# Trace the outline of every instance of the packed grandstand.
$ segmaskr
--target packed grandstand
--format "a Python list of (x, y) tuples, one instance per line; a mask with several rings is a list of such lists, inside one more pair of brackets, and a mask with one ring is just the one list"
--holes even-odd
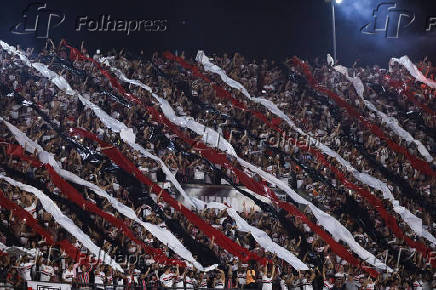
[[(85, 289), (227, 288), (278, 289), (431, 289), (436, 287), (435, 219), (436, 141), (435, 69), (427, 59), (414, 65), (408, 57), (394, 58), (384, 67), (355, 65), (348, 68), (333, 63), (332, 59), (307, 61), (294, 57), (282, 62), (249, 60), (240, 55), (207, 55), (203, 50), (191, 58), (169, 52), (156, 53), (151, 57), (115, 51), (94, 55), (83, 47), (78, 49), (63, 41), (58, 45), (49, 44), (44, 50), (20, 49), (0, 41), (0, 216), (0, 288), (24, 289), (35, 281), (66, 284)], [(195, 196), (186, 190), (188, 184), (226, 186), (247, 202), (241, 203)]]

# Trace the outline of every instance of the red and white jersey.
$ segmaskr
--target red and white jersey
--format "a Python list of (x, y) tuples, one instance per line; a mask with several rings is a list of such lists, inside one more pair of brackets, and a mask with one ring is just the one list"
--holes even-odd
[(225, 286), (224, 282), (220, 280), (216, 280), (215, 285), (215, 287), (213, 288), (221, 289), (225, 288)]
[(188, 276), (185, 279), (185, 285), (186, 289), (193, 289), (196, 283), (196, 280)]
[(184, 277), (180, 275), (178, 276), (174, 276), (174, 287), (177, 288), (183, 288), (184, 286), (184, 280), (183, 282)]
[(329, 282), (328, 280), (324, 280), (324, 285), (323, 283), (324, 287), (323, 285), (323, 290), (327, 290), (332, 289), (334, 285)]
[(20, 264), (20, 269), (21, 275), (24, 280), (28, 281), (32, 280), (31, 275), (31, 270), (34, 264), (29, 262), (28, 263), (24, 263)]
[(71, 271), (68, 269), (67, 269), (63, 271), (62, 275), (62, 279), (66, 282), (71, 283), (73, 279), (74, 277), (75, 279), (75, 269), (72, 269)]
[(173, 286), (173, 282), (174, 276), (172, 273), (167, 274), (163, 273), (160, 278), (160, 282), (161, 282), (163, 287), (165, 287), (169, 288)]
[(138, 276), (136, 276), (136, 273), (132, 273), (126, 276), (128, 285), (137, 284), (138, 282)]
[(246, 273), (244, 272), (238, 272), (238, 282), (240, 286), (245, 285), (246, 283)]
[(263, 276), (262, 274), (262, 290), (272, 290), (272, 277), (268, 277), (268, 276), (264, 274)]
[(96, 272), (94, 279), (94, 284), (99, 285), (101, 285), (105, 283), (105, 273), (102, 271), (101, 271), (97, 274)]
[(199, 288), (207, 288), (207, 279), (203, 278), (200, 283), (199, 286)]
[(43, 282), (49, 282), (51, 278), (51, 276), (54, 276), (54, 268), (48, 265), (43, 265), (45, 264), (41, 265), (41, 279), (39, 279)]
[(424, 281), (421, 280), (413, 282), (413, 289), (416, 290), (423, 290), (423, 282)]

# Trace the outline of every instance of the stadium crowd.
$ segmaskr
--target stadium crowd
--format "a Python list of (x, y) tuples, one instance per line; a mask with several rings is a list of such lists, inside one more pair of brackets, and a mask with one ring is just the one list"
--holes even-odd
[[(178, 64), (156, 53), (151, 57), (111, 51), (111, 63), (131, 79), (137, 79), (152, 88), (155, 93), (169, 102), (179, 116), (188, 116), (220, 133), (234, 148), (241, 158), (285, 181), (293, 189), (335, 218), (351, 232), (358, 243), (394, 270), (377, 269), (381, 274), (375, 278), (341, 258), (300, 219), (270, 205), (271, 212), (250, 208), (239, 214), (250, 224), (264, 231), (277, 243), (292, 253), (309, 266), (309, 271), (297, 271), (284, 261), (260, 246), (250, 234), (240, 231), (225, 210), (211, 209), (191, 209), (203, 219), (235, 242), (269, 261), (266, 265), (239, 259), (221, 248), (180, 213), (122, 169), (114, 165), (101, 153), (102, 147), (84, 138), (68, 137), (70, 128), (81, 127), (95, 134), (108, 143), (113, 144), (146, 175), (160, 183), (169, 181), (159, 163), (131, 149), (76, 98), (69, 95), (4, 50), (0, 50), (0, 116), (17, 127), (45, 150), (54, 154), (61, 167), (97, 185), (129, 207), (143, 220), (172, 231), (204, 266), (219, 264), (217, 269), (203, 273), (191, 265), (165, 265), (156, 262), (153, 257), (112, 224), (70, 200), (53, 183), (46, 169), (11, 155), (6, 144), (18, 144), (4, 123), (0, 126), (0, 171), (13, 179), (40, 189), (110, 257), (119, 257), (123, 272), (104, 264), (79, 265), (57, 246), (52, 246), (5, 207), (1, 207), (0, 242), (9, 247), (22, 247), (15, 253), (4, 253), (0, 258), (0, 289), (8, 285), (24, 289), (27, 281), (33, 280), (72, 283), (84, 288), (94, 283), (98, 289), (113, 289), (117, 287), (214, 288), (317, 289), (436, 289), (436, 273), (426, 257), (395, 236), (374, 207), (358, 194), (341, 183), (333, 172), (308, 152), (288, 141), (289, 137), (303, 142), (305, 138), (289, 128), (286, 122), (276, 122), (286, 135), (281, 135), (250, 114), (218, 96), (212, 86)], [(283, 62), (249, 60), (238, 54), (214, 56), (213, 62), (225, 70), (228, 76), (242, 83), (251, 95), (271, 100), (300, 128), (334, 150), (359, 171), (370, 174), (386, 183), (399, 203), (422, 220), (422, 227), (435, 236), (435, 179), (415, 169), (404, 156), (395, 152), (333, 102), (310, 87), (302, 73), (291, 59)], [(244, 184), (228, 170), (211, 165), (163, 125), (152, 120), (147, 111), (126, 101), (103, 74), (90, 61), (70, 59), (70, 50), (64, 46), (54, 47), (49, 45), (41, 51), (26, 50), (26, 54), (32, 61), (44, 63), (67, 80), (71, 87), (112, 116), (136, 131), (136, 142), (164, 161), (180, 183), (220, 184), (224, 178), (232, 186), (240, 188)], [(349, 73), (360, 76), (365, 86), (365, 98), (389, 116), (397, 118), (401, 126), (422, 142), (432, 156), (436, 156), (435, 118), (407, 99), (402, 89), (391, 85), (396, 82), (408, 83), (418, 102), (436, 110), (434, 90), (413, 81), (409, 73), (399, 65), (394, 65), (393, 72), (377, 67), (360, 67), (355, 63)], [(360, 113), (383, 129), (398, 144), (405, 146), (412, 155), (420, 156), (415, 143), (408, 143), (391, 132), (377, 115), (367, 109), (348, 80), (322, 61), (314, 60), (311, 70), (317, 82), (337, 93), (358, 109)], [(34, 195), (1, 179), (0, 188), (6, 196), (30, 213), (58, 241), (66, 239), (85, 252), (83, 244), (57, 223)], [(181, 258), (137, 223), (119, 214), (109, 201), (83, 186), (73, 184), (83, 197), (105, 211), (123, 220), (146, 245), (161, 250), (172, 259)], [(274, 116), (261, 105), (247, 99), (238, 91), (230, 88), (216, 75), (205, 72), (212, 82), (230, 91), (241, 102), (273, 120)], [(410, 228), (385, 200), (382, 204), (398, 222), (405, 235), (435, 251), (436, 247)], [(150, 93), (131, 84), (123, 88), (149, 105), (159, 109)], [(367, 186), (343, 169), (347, 179), (382, 199), (384, 194)], [(418, 65), (423, 71), (432, 69), (431, 63), (426, 60)], [(312, 221), (317, 222), (309, 208), (301, 209)], [(343, 168), (335, 159), (325, 156), (335, 168)], [(172, 184), (169, 191), (176, 199), (181, 197)], [(187, 129), (182, 129), (194, 139), (201, 140), (199, 136)], [(428, 163), (436, 171), (436, 160)], [(142, 257), (133, 263), (129, 257)], [(262, 181), (261, 177), (253, 174), (255, 180)], [(100, 54), (89, 56), (99, 60)], [(90, 55), (83, 47), (81, 53)], [(192, 64), (196, 60), (185, 58)], [(235, 161), (235, 166), (245, 170)]]

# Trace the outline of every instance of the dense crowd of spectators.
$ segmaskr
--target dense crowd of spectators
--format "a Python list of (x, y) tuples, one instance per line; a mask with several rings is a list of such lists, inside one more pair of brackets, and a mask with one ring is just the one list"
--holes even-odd
[[(114, 56), (113, 64), (130, 78), (140, 80), (169, 102), (179, 116), (188, 116), (218, 132), (231, 143), (240, 157), (287, 182), (294, 189), (341, 222), (362, 246), (393, 269), (393, 274), (381, 269), (377, 279), (350, 265), (334, 253), (326, 243), (299, 219), (281, 211), (288, 226), (269, 213), (248, 209), (240, 214), (250, 224), (266, 232), (274, 241), (294, 254), (311, 267), (309, 271), (296, 271), (288, 264), (258, 245), (250, 234), (240, 232), (225, 211), (210, 209), (196, 211), (198, 215), (242, 246), (271, 261), (266, 267), (238, 259), (220, 248), (179, 213), (136, 181), (134, 177), (113, 166), (109, 159), (100, 154), (101, 148), (88, 140), (74, 139), (87, 150), (80, 150), (65, 138), (69, 128), (82, 127), (96, 134), (110, 144), (114, 144), (145, 173), (158, 182), (167, 180), (158, 163), (143, 156), (126, 145), (76, 98), (68, 95), (4, 50), (0, 50), (0, 115), (54, 155), (63, 168), (99, 186), (131, 208), (145, 221), (177, 231), (176, 235), (203, 265), (220, 264), (217, 270), (204, 273), (192, 267), (158, 265), (153, 258), (116, 228), (95, 214), (90, 214), (63, 196), (51, 181), (45, 168), (36, 168), (7, 154), (5, 145), (0, 154), (0, 170), (10, 177), (41, 190), (100, 247), (113, 257), (142, 256), (142, 264), (122, 260), (124, 274), (106, 265), (78, 266), (59, 249), (49, 247), (43, 239), (5, 208), (1, 208), (0, 242), (6, 245), (38, 250), (37, 257), (21, 252), (0, 256), (0, 281), (23, 289), (26, 280), (87, 284), (190, 288), (236, 288), (291, 289), (432, 289), (436, 278), (428, 259), (396, 237), (371, 205), (354, 192), (344, 187), (330, 170), (321, 165), (315, 157), (300, 149), (257, 119), (218, 97), (211, 86), (177, 64), (156, 54), (149, 58), (114, 52), (107, 54)], [(225, 70), (230, 77), (242, 83), (252, 96), (260, 96), (272, 101), (302, 129), (333, 149), (360, 171), (367, 173), (387, 183), (398, 201), (423, 221), (423, 228), (436, 235), (434, 220), (436, 199), (434, 192), (435, 180), (415, 170), (404, 156), (394, 152), (325, 96), (313, 91), (290, 59), (281, 64), (265, 60), (258, 62), (236, 55), (213, 56), (213, 62)], [(129, 104), (91, 62), (69, 60), (69, 50), (63, 47), (53, 47), (37, 53), (31, 50), (25, 51), (31, 60), (48, 64), (50, 69), (65, 77), (72, 87), (112, 116), (135, 130), (138, 143), (165, 162), (181, 183), (220, 183), (222, 179), (208, 162), (200, 158), (161, 124), (154, 122), (143, 108)], [(410, 81), (411, 77), (401, 66), (395, 66), (392, 73), (377, 67), (355, 67), (349, 70), (360, 77), (365, 85), (365, 98), (374, 103), (378, 109), (398, 119), (401, 126), (424, 144), (432, 156), (436, 156), (435, 117), (423, 112), (396, 89), (391, 88), (387, 78), (411, 84), (419, 102), (436, 110), (434, 91)], [(420, 156), (414, 143), (408, 144), (390, 131), (375, 114), (366, 109), (350, 82), (325, 64), (315, 60), (312, 70), (317, 81), (339, 94), (415, 156)], [(85, 248), (44, 210), (35, 196), (0, 180), (2, 192), (30, 213), (58, 240), (66, 239), (79, 248)], [(124, 220), (147, 245), (162, 249), (171, 259), (178, 256), (136, 223), (120, 215), (109, 202), (84, 187), (74, 185), (85, 198), (96, 203), (99, 208)], [(407, 235), (435, 250), (435, 246), (413, 232), (386, 201), (385, 205)], [(125, 89), (150, 105), (158, 108), (149, 92), (127, 84)], [(242, 102), (269, 117), (274, 117), (264, 107), (245, 98), (234, 89), (231, 93)], [(17, 143), (3, 123), (0, 127), (0, 137), (4, 142)], [(289, 138), (304, 139), (283, 122), (279, 124)], [(375, 191), (342, 170), (351, 181), (381, 197), (383, 193)], [(231, 91), (216, 75), (208, 74), (215, 83)], [(419, 65), (422, 70), (432, 70), (431, 63), (424, 61)], [(223, 170), (233, 185), (240, 185), (235, 177)], [(342, 167), (334, 158), (327, 158), (336, 168)], [(303, 211), (314, 221), (310, 208)], [(177, 190), (172, 186), (169, 191), (178, 198)], [(38, 109), (27, 105), (23, 100), (31, 101)], [(187, 134), (199, 139), (198, 135), (185, 129)]]

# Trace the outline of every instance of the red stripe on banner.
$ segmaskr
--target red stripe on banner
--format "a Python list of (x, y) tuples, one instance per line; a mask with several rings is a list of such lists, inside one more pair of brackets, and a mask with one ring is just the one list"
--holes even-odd
[(83, 256), (79, 249), (78, 249), (69, 242), (65, 240), (55, 243), (53, 238), (49, 232), (41, 226), (37, 220), (33, 218), (33, 216), (21, 207), (14, 202), (8, 199), (4, 194), (2, 190), (0, 190), (0, 205), (5, 208), (9, 209), (14, 216), (19, 219), (25, 222), (34, 232), (38, 234), (45, 239), (45, 242), (50, 245), (59, 245), (62, 250), (64, 250), (67, 255), (74, 260), (81, 263), (86, 264), (88, 263), (89, 259)]
[[(263, 196), (268, 196), (262, 184), (256, 182), (248, 176), (242, 171), (233, 167), (224, 154), (209, 148), (202, 143), (194, 144), (197, 143), (187, 137), (179, 130), (172, 131), (184, 139), (192, 146), (198, 146), (199, 152), (206, 158), (211, 161), (222, 165), (232, 170), (240, 179), (245, 186), (251, 190)], [(340, 244), (333, 239), (330, 235), (317, 225), (312, 222), (294, 206), (285, 202), (280, 201), (274, 193), (270, 190), (270, 194), (276, 204), (291, 214), (299, 217), (316, 233), (329, 244), (333, 251), (354, 266), (361, 266), (359, 261)], [(117, 165), (126, 170), (131, 170), (133, 165), (115, 148), (109, 148), (108, 144), (98, 139), (95, 135), (84, 130), (75, 128), (71, 133), (97, 141), (102, 148), (108, 148), (108, 149), (101, 150), (112, 159)], [(138, 179), (145, 178), (140, 180), (147, 183), (156, 194), (161, 194), (165, 198), (164, 192), (172, 199), (165, 191), (150, 181), (146, 182), (147, 178), (135, 167), (134, 174)], [(157, 120), (171, 127), (176, 126), (152, 108), (151, 112), (154, 116), (158, 114), (162, 117)], [(373, 276), (379, 275), (374, 269), (362, 266), (362, 268)], [(178, 209), (177, 201), (174, 200), (174, 204), (172, 206)]]
[(162, 250), (153, 248), (148, 246), (142, 241), (138, 239), (130, 228), (126, 224), (123, 220), (116, 217), (102, 210), (94, 203), (85, 199), (77, 190), (56, 173), (52, 166), (48, 164), (44, 164), (32, 157), (25, 154), (23, 148), (19, 145), (8, 144), (8, 149), (11, 148), (10, 155), (18, 157), (22, 160), (28, 162), (35, 167), (40, 167), (44, 166), (48, 172), (51, 180), (55, 186), (61, 190), (62, 194), (84, 210), (98, 215), (118, 229), (122, 230), (125, 235), (134, 242), (145, 250), (147, 254), (152, 255), (154, 260), (161, 264), (178, 264), (182, 266), (187, 266), (183, 261), (177, 260), (169, 259)]
[(49, 164), (44, 164), (49, 173), (52, 181), (61, 191), (62, 193), (79, 206), (88, 211), (94, 213), (98, 215), (111, 224), (119, 229), (130, 239), (145, 250), (146, 253), (152, 255), (154, 260), (160, 264), (177, 264), (184, 267), (187, 265), (182, 261), (174, 259), (169, 259), (162, 250), (147, 246), (144, 242), (138, 239), (130, 228), (126, 225), (124, 221), (102, 210), (94, 203), (90, 201), (84, 199), (82, 195), (75, 190), (76, 189), (59, 176)]
[(152, 181), (147, 177), (115, 147), (108, 144), (101, 140), (95, 135), (81, 128), (73, 128), (71, 134), (74, 135), (78, 135), (82, 137), (96, 141), (102, 148), (102, 152), (121, 168), (131, 174), (142, 183), (146, 185), (150, 188), (150, 191), (163, 198), (163, 200), (176, 210), (180, 212), (193, 224), (198, 227), (201, 231), (212, 239), (214, 238), (215, 243), (228, 251), (233, 255), (238, 257), (245, 261), (252, 259), (266, 264), (266, 259), (260, 257), (237, 244), (231, 240), (220, 231), (215, 229), (172, 197), (168, 192)]
[[(151, 187), (151, 190), (157, 194), (161, 193), (165, 201), (176, 210), (180, 211), (205, 234), (212, 238), (214, 237), (216, 244), (227, 250), (234, 255), (246, 261), (246, 260), (253, 259), (262, 263), (266, 263), (266, 259), (260, 257), (255, 254), (250, 252), (236, 243), (234, 242), (222, 233), (211, 226), (188, 209), (179, 203), (164, 190), (143, 175), (141, 171), (138, 169), (115, 148), (110, 148), (103, 151), (122, 168), (133, 175), (143, 183)], [(93, 59), (85, 56), (79, 51), (77, 49), (70, 46), (64, 41), (61, 41), (63, 45), (70, 49), (70, 58), (73, 60), (86, 60), (95, 64), (103, 75), (110, 80), (113, 87), (117, 89), (121, 94), (134, 103), (143, 105), (147, 110), (153, 110), (155, 109), (142, 104), (141, 100), (135, 96), (126, 92), (115, 77), (112, 77), (110, 73), (103, 69), (99, 63)], [(83, 130), (77, 129), (73, 132), (77, 134), (83, 134), (99, 143), (102, 141), (92, 134)], [(171, 123), (176, 130), (177, 128), (175, 125)]]
[(38, 222), (38, 221), (34, 219), (32, 215), (25, 210), (14, 202), (9, 200), (0, 189), (0, 205), (8, 209), (18, 218), (22, 220), (30, 227), (31, 227), (34, 232), (38, 234), (45, 239), (46, 243), (50, 245), (54, 245), (55, 243), (50, 233), (43, 228)]
[[(376, 196), (372, 194), (366, 189), (356, 185), (346, 179), (345, 175), (335, 167), (326, 160), (322, 153), (317, 150), (312, 148), (305, 143), (301, 144), (296, 144), (300, 148), (310, 152), (325, 166), (329, 168), (336, 176), (340, 180), (343, 185), (352, 190), (353, 190), (366, 200), (370, 204), (373, 206), (382, 218), (389, 229), (391, 229), (395, 236), (405, 241), (405, 243), (411, 247), (411, 248), (415, 248), (427, 258), (431, 254), (431, 250), (422, 243), (417, 241), (412, 240), (410, 237), (406, 236), (399, 226), (394, 216), (388, 213), (383, 204), (383, 201)], [(433, 267), (436, 267), (436, 261), (431, 260)]]
[(415, 97), (415, 93), (410, 91), (408, 84), (405, 83), (400, 81), (396, 81), (392, 80), (391, 76), (387, 75), (386, 74), (385, 79), (390, 87), (400, 90), (398, 91), (403, 92), (407, 99), (430, 115), (435, 116), (436, 112), (426, 105), (419, 102)]
[(427, 175), (432, 177), (436, 177), (436, 172), (434, 172), (427, 162), (424, 161), (409, 153), (407, 149), (403, 146), (399, 145), (388, 137), (378, 126), (371, 122), (367, 120), (353, 107), (345, 100), (335, 93), (326, 88), (319, 85), (317, 83), (313, 77), (309, 67), (306, 63), (304, 63), (296, 57), (294, 57), (293, 61), (296, 66), (300, 68), (311, 86), (317, 91), (328, 96), (333, 99), (336, 103), (347, 111), (350, 116), (360, 121), (364, 126), (381, 139), (385, 141), (389, 148), (396, 152), (404, 155), (410, 162), (413, 167), (418, 170)]
[[(264, 196), (270, 196), (264, 192), (264, 187), (250, 178), (243, 172), (235, 168), (227, 159), (226, 155), (210, 148), (198, 141), (195, 141), (186, 136), (178, 127), (158, 112), (155, 108), (143, 105), (151, 113), (155, 120), (163, 123), (188, 144), (195, 149), (199, 151), (201, 155), (212, 162), (221, 164), (232, 170), (247, 187)], [(373, 276), (377, 276), (378, 272), (373, 269), (361, 265), (361, 263), (340, 244), (337, 242), (327, 233), (318, 226), (311, 222), (308, 218), (292, 205), (279, 201), (275, 195), (275, 200), (280, 207), (295, 215), (297, 212), (300, 217), (304, 216), (307, 225), (327, 242), (329, 243), (332, 250), (351, 264), (361, 267)], [(114, 87), (119, 89), (119, 92), (136, 103), (141, 103), (139, 99), (126, 92), (114, 77), (113, 77), (97, 63), (98, 68), (102, 71), (103, 75), (109, 78)], [(214, 85), (217, 94), (232, 101), (232, 104), (246, 110), (245, 105), (235, 99), (225, 90), (218, 86)], [(76, 49), (70, 46), (63, 44), (71, 49), (71, 53), (72, 59), (77, 59), (88, 60), (96, 64), (96, 61), (84, 56)], [(190, 67), (194, 75), (201, 78), (206, 81), (211, 82), (208, 78), (202, 75), (197, 68), (186, 63), (183, 59), (180, 58), (176, 61), (183, 61), (186, 67)], [(261, 113), (256, 111), (252, 111), (255, 116), (265, 122), (271, 127), (280, 130)], [(126, 158), (114, 157), (120, 162), (119, 166), (127, 170), (131, 169), (131, 165), (122, 160)], [(92, 134), (81, 129), (76, 129), (75, 134)], [(170, 53), (166, 53), (166, 57), (174, 56)], [(95, 140), (97, 142), (98, 138), (94, 136)], [(109, 150), (115, 149), (111, 147)], [(138, 170), (141, 175), (143, 174)], [(88, 138), (92, 138), (90, 135)]]
[[(367, 190), (358, 186), (347, 180), (344, 174), (325, 159), (322, 153), (304, 143), (297, 142), (292, 138), (287, 138), (292, 144), (296, 144), (299, 148), (314, 155), (319, 161), (332, 170), (339, 180), (348, 188), (356, 191), (360, 196), (364, 198), (373, 206), (374, 206), (387, 225), (399, 239), (403, 239), (410, 247), (415, 248), (427, 257), (429, 257), (430, 251), (423, 243), (414, 241), (405, 235), (398, 225), (396, 219), (391, 215), (385, 209), (381, 200), (374, 196)], [(263, 121), (273, 129), (274, 129), (281, 134), (285, 133), (281, 129), (275, 126), (270, 126), (269, 122), (264, 121), (268, 119), (263, 115), (259, 117), (259, 112), (254, 113), (243, 104), (239, 103), (238, 107), (246, 111), (252, 112), (254, 116)], [(168, 59), (176, 61), (186, 69), (193, 69), (194, 66), (191, 65), (181, 58), (175, 56), (168, 52), (163, 55)], [(213, 84), (214, 89), (218, 88), (217, 95), (231, 101), (233, 104), (238, 101), (227, 91)], [(436, 261), (432, 261), (432, 264), (436, 267)], [(198, 75), (198, 68), (197, 70), (196, 69)]]

